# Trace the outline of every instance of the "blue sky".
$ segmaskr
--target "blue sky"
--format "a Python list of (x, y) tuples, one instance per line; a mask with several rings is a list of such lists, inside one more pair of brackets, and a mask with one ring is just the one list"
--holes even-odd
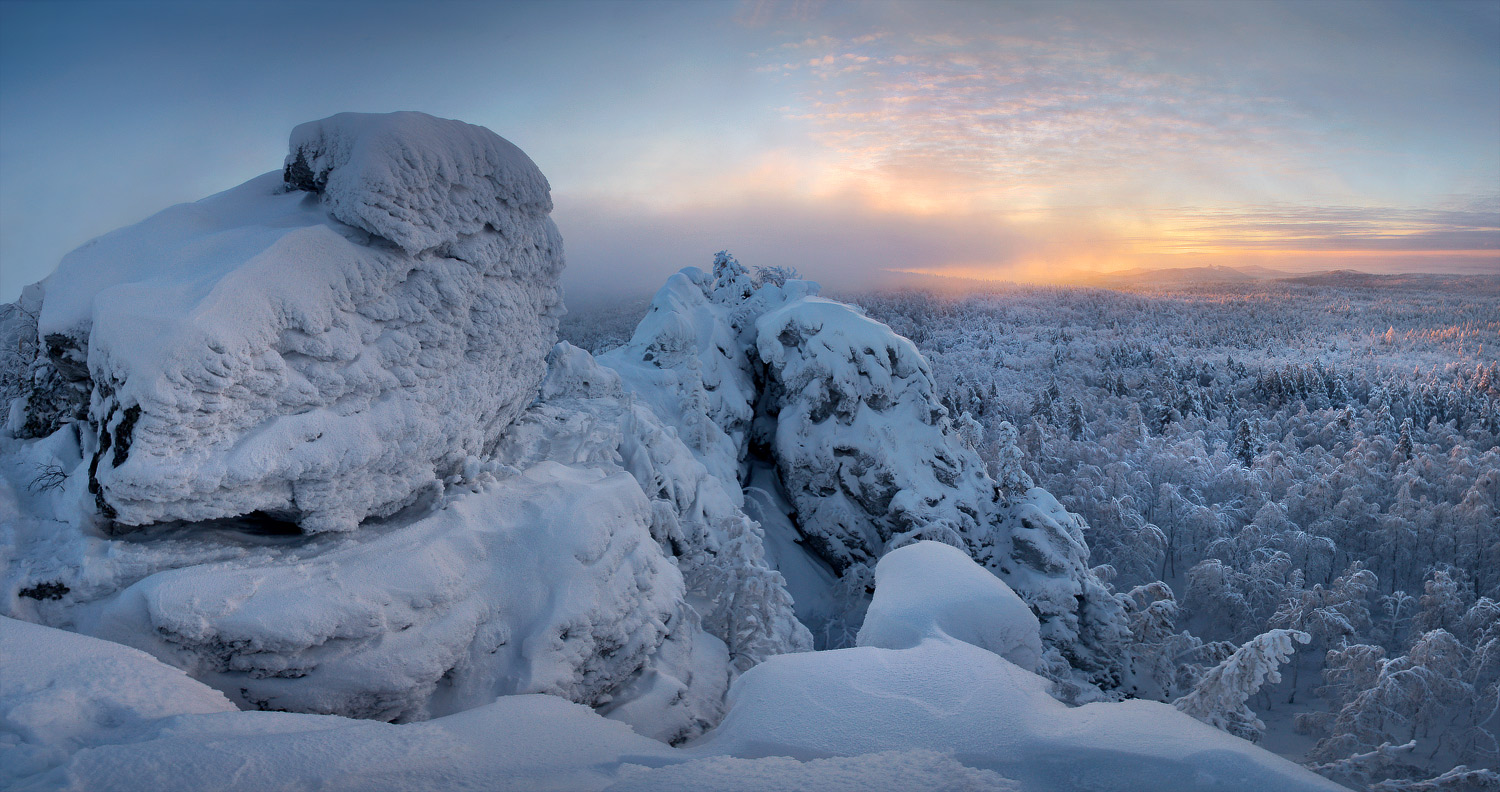
[(618, 283), (644, 290), (672, 271), (728, 247), (749, 264), (787, 264), (834, 285), (870, 282), (889, 269), (993, 278), (1039, 278), (1077, 270), (1222, 263), (1305, 269), (1500, 271), (1500, 3), (990, 3), (641, 2), (530, 3), (0, 2), (0, 299), (10, 299), (85, 240), (175, 203), (204, 197), (279, 166), (293, 125), (342, 111), (420, 110), (485, 125), (527, 150), (552, 181), (575, 296)]

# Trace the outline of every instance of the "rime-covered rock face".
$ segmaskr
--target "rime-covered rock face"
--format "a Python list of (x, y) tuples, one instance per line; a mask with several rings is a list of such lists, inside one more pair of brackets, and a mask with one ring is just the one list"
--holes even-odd
[(645, 402), (685, 440), (709, 471), (726, 480), (739, 476), (747, 454), (764, 454), (790, 504), (801, 543), (849, 581), (862, 580), (888, 551), (921, 540), (934, 540), (961, 549), (1003, 579), (1036, 613), (1045, 647), (1040, 670), (1059, 681), (1112, 688), (1124, 678), (1126, 626), (1123, 608), (1089, 567), (1081, 517), (1070, 514), (1046, 491), (1034, 488), (1005, 502), (976, 452), (965, 444), (936, 394), (928, 365), (910, 341), (846, 304), (815, 297), (816, 283), (752, 277), (729, 256), (721, 253), (712, 274), (690, 267), (667, 280), (630, 342), (599, 359), (619, 373), (626, 389)]
[(771, 445), (780, 479), (797, 509), (799, 529), (818, 553), (841, 571), (858, 562), (871, 566), (890, 548), (921, 539), (939, 540), (959, 547), (976, 546), (995, 509), (995, 490), (976, 454), (961, 444), (936, 399), (928, 367), (911, 342), (842, 303), (804, 297), (763, 315), (757, 323), (757, 352), (769, 382), (763, 409), (776, 423)]
[(738, 674), (772, 655), (812, 649), (812, 640), (807, 628), (798, 622), (782, 576), (766, 563), (761, 532), (738, 506), (738, 486), (711, 474), (678, 434), (644, 404), (626, 396), (619, 373), (598, 364), (587, 352), (561, 342), (549, 356), (549, 374), (542, 387), (542, 398), (507, 432), (497, 455), (499, 463), (525, 469), (543, 458), (631, 474), (651, 504), (651, 532), (664, 551), (674, 557), (683, 576), (689, 600), (701, 615), (704, 629), (727, 644), (732, 669)]
[(467, 456), (485, 454), (535, 395), (560, 312), (561, 239), (551, 219), (547, 182), (520, 150), (483, 128), (413, 113), (384, 115), (343, 114), (295, 129), (286, 168), (205, 200), (175, 207), (93, 241), (69, 255), (44, 285), (38, 332), (85, 362), (92, 383), (88, 478), (100, 513), (123, 526), (261, 513), (297, 522), (305, 531), (350, 530), (366, 517), (391, 515), (457, 468)]

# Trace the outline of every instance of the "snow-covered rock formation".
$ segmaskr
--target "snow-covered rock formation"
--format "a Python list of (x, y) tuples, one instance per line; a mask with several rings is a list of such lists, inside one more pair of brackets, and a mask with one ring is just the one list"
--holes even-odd
[(686, 582), (688, 598), (702, 616), (704, 629), (725, 642), (736, 674), (775, 654), (812, 649), (811, 635), (796, 617), (782, 576), (766, 563), (761, 530), (740, 508), (742, 496), (736, 480), (713, 476), (677, 432), (645, 404), (627, 395), (618, 372), (600, 365), (587, 352), (562, 342), (551, 353), (541, 401), (523, 416), (506, 435), (497, 458), (503, 464), (524, 468), (545, 459), (631, 474), (652, 506), (651, 531), (663, 550), (676, 560)]
[[(181, 205), (95, 240), (67, 256), (42, 286), (38, 331), (51, 365), (63, 381), (86, 381), (88, 478), (101, 515), (124, 526), (260, 514), (295, 522), (305, 531), (350, 530), (366, 517), (391, 515), (433, 488), (469, 456), (491, 452), (503, 430), (535, 396), (560, 311), (561, 239), (551, 219), (548, 183), (524, 152), (485, 129), (415, 113), (344, 114), (296, 128), (285, 168), (194, 204)], [(55, 424), (67, 411), (43, 402), (55, 388), (27, 408), (46, 413), (34, 425)]]
[(790, 505), (801, 543), (851, 584), (851, 593), (858, 598), (875, 562), (892, 549), (927, 538), (961, 548), (1007, 582), (1037, 614), (1046, 648), (1043, 667), (1054, 679), (1107, 689), (1118, 686), (1126, 675), (1128, 628), (1122, 606), (1090, 569), (1081, 518), (1067, 513), (1049, 493), (1037, 488), (1006, 498), (937, 398), (928, 366), (911, 342), (845, 304), (816, 297), (816, 284), (771, 274), (754, 277), (727, 254), (720, 253), (711, 274), (690, 267), (668, 279), (628, 343), (601, 356), (601, 361), (619, 372), (627, 389), (672, 424), (709, 469), (721, 478), (739, 477), (748, 458), (758, 456), (774, 466), (779, 489)]
[[(585, 704), (663, 741), (683, 740), (716, 723), (731, 676), (772, 654), (811, 648), (777, 573), (765, 564), (756, 528), (739, 509), (737, 486), (726, 487), (645, 407), (625, 398), (617, 376), (579, 350), (559, 345), (543, 389), (559, 306), (560, 239), (549, 218), (548, 185), (526, 155), (486, 130), (410, 112), (386, 116), (342, 115), (296, 128), (284, 170), (106, 236), (70, 255), (55, 274), (0, 317), (0, 331), (48, 348), (37, 360), (7, 359), (5, 382), (21, 394), (13, 434), (61, 427), (9, 461), (0, 511), (7, 612), (140, 648), (215, 687), (240, 706), (411, 722), (466, 710), (504, 695), (547, 693)], [(80, 382), (89, 395), (86, 420), (52, 406), (69, 389), (35, 385)], [(92, 530), (98, 513), (118, 524), (152, 524), (128, 534)], [(45, 490), (27, 485), (36, 467), (59, 471)]]
[[(836, 789), (906, 792), (915, 789), (1015, 792), (1189, 789), (1239, 791), (1335, 792), (1340, 787), (1264, 750), (1196, 721), (1166, 705), (1138, 700), (1070, 708), (1047, 695), (1047, 681), (963, 637), (991, 640), (984, 623), (1027, 631), (1025, 620), (970, 610), (967, 618), (952, 609), (965, 594), (954, 588), (905, 611), (903, 622), (929, 626), (921, 640), (903, 648), (866, 647), (774, 657), (740, 677), (729, 696), (731, 709), (721, 726), (683, 748), (667, 747), (583, 707), (551, 696), (509, 695), (461, 713), (399, 725), (312, 714), (228, 711), (215, 692), (144, 656), (105, 642), (0, 618), (0, 659), (25, 676), (0, 675), (0, 782), (18, 790), (259, 790), (273, 788), (348, 790), (427, 789), (573, 790)], [(885, 563), (917, 564), (944, 579), (971, 580), (987, 574), (959, 553), (923, 543), (894, 552), (875, 571), (882, 584), (909, 591), (909, 580), (884, 568)], [(71, 660), (54, 674), (30, 660), (66, 654)], [(1004, 584), (992, 579), (983, 600), (1003, 599)], [(83, 668), (100, 673), (99, 679), (75, 673)]]

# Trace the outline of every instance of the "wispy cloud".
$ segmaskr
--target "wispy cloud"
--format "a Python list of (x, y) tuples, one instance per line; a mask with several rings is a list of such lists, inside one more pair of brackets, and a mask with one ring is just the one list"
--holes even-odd
[[(1145, 187), (1150, 193), (1216, 179), (1219, 191), (1243, 172), (1288, 174), (1316, 172), (1313, 153), (1321, 133), (1287, 103), (1240, 86), (1175, 72), (1126, 45), (1067, 37), (1041, 39), (992, 34), (966, 36), (905, 34), (842, 40), (826, 36), (792, 42), (794, 54), (768, 66), (794, 85), (797, 102), (785, 111), (789, 118), (809, 124), (812, 133), (852, 175), (898, 183), (905, 190), (940, 192), (968, 205), (979, 200), (1010, 208), (1068, 203), (1107, 191)], [(762, 54), (768, 60), (782, 54), (777, 48)]]

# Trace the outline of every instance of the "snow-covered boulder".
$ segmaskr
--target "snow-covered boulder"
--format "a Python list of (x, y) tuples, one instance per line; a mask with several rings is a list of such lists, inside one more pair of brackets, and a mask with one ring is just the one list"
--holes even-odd
[(100, 513), (123, 526), (261, 514), (297, 522), (305, 531), (350, 530), (366, 517), (394, 514), (471, 457), (491, 451), (504, 429), (535, 396), (560, 313), (561, 244), (543, 175), (519, 149), (483, 128), (411, 112), (385, 115), (343, 114), (295, 129), (286, 168), (196, 203), (172, 207), (144, 221), (96, 239), (66, 257), (44, 284), (38, 327), (53, 366), (62, 371), (84, 360), (90, 387), (87, 476)]
[(950, 637), (996, 653), (1028, 671), (1036, 670), (1043, 653), (1037, 619), (1025, 603), (993, 574), (979, 566), (965, 552), (941, 543), (925, 541), (890, 551), (876, 566), (876, 590), (857, 638), (857, 645), (893, 649), (907, 649), (928, 638)]
[(472, 707), (501, 695), (544, 692), (596, 707), (611, 704), (629, 687), (660, 699), (664, 712), (650, 715), (667, 739), (714, 723), (729, 673), (724, 645), (700, 631), (695, 614), (685, 606), (682, 577), (650, 536), (652, 510), (632, 477), (544, 461), (500, 479), (486, 472), (459, 489), (427, 517), (369, 538), (313, 543), (254, 560), (188, 566), (147, 577), (106, 602), (85, 627), (98, 635), (150, 651), (231, 695), (248, 708), (282, 709), (388, 720), (423, 719)]
[(798, 525), (809, 545), (840, 572), (857, 563), (873, 565), (888, 549), (920, 539), (932, 539), (963, 547), (976, 546), (995, 507), (995, 489), (977, 455), (961, 444), (936, 397), (928, 365), (911, 342), (842, 303), (813, 297), (792, 301), (760, 317), (757, 323), (757, 354), (765, 368), (768, 392), (762, 403), (767, 416), (776, 420), (771, 448), (781, 481), (797, 511)]
[(136, 649), (0, 616), (0, 787), (10, 788), (13, 782), (59, 763), (78, 750), (123, 740), (142, 727), (173, 715), (233, 712), (236, 708), (221, 694)]

